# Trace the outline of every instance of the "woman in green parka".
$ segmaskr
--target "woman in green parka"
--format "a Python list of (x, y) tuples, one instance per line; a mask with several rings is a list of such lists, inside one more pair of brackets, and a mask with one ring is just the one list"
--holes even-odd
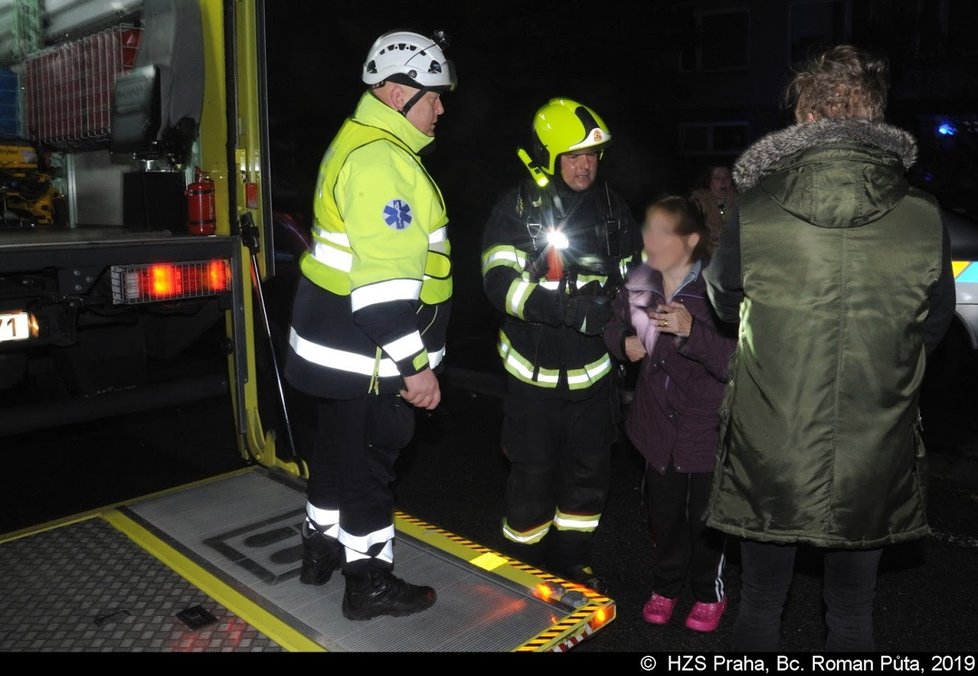
[(781, 615), (790, 586), (797, 544), (813, 545), (825, 551), (826, 650), (874, 650), (872, 611), (882, 546), (927, 535), (917, 403), (927, 352), (935, 348), (954, 314), (954, 290), (947, 237), (936, 200), (909, 185), (904, 174), (916, 159), (916, 144), (910, 134), (882, 122), (888, 82), (887, 63), (850, 46), (836, 46), (820, 55), (789, 84), (788, 95), (795, 103), (796, 125), (767, 136), (748, 149), (735, 165), (734, 178), (741, 193), (740, 209), (722, 236), (716, 257), (706, 273), (710, 296), (721, 318), (740, 321), (740, 335), (721, 412), (720, 446), (706, 524), (742, 539), (743, 586), (733, 641), (735, 650), (778, 650)]

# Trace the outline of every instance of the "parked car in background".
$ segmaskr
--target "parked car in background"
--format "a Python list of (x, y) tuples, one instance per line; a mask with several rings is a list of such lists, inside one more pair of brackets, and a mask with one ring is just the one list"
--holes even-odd
[(978, 223), (967, 216), (956, 211), (944, 210), (944, 217), (951, 241), (952, 253), (952, 262), (956, 286), (956, 326), (952, 325), (952, 330), (961, 332), (959, 338), (964, 339), (972, 351), (978, 350)]

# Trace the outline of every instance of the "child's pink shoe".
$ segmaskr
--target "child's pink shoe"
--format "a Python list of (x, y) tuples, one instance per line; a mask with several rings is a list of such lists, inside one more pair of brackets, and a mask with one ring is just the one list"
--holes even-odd
[(685, 626), (692, 630), (700, 632), (713, 632), (718, 626), (727, 606), (727, 598), (725, 595), (719, 602), (713, 603), (708, 603), (696, 602), (693, 606), (685, 622)]
[(672, 615), (677, 599), (661, 596), (653, 592), (650, 598), (643, 608), (643, 619), (649, 623), (659, 625), (664, 625), (668, 623)]

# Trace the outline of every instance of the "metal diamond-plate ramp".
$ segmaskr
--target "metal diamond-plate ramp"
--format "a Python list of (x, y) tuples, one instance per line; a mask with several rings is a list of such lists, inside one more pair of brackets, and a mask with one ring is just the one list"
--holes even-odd
[(297, 580), (301, 564), (300, 525), (305, 513), (305, 497), (302, 489), (276, 480), (261, 472), (250, 472), (168, 495), (156, 497), (121, 510), (212, 571), (237, 590), (330, 651), (511, 651), (553, 625), (562, 614), (551, 604), (533, 597), (526, 589), (399, 531), (395, 546), (395, 574), (409, 581), (434, 587), (439, 597), (434, 607), (428, 611), (401, 618), (384, 617), (364, 622), (347, 621), (340, 612), (344, 581), (338, 572), (322, 587), (303, 585)]
[[(0, 544), (0, 651), (76, 652), (87, 651), (126, 651), (249, 652), (282, 651), (279, 646), (137, 546), (123, 534), (101, 519), (91, 519)], [(217, 621), (195, 629), (193, 619), (209, 620), (208, 613)], [(189, 610), (189, 625), (176, 615)]]

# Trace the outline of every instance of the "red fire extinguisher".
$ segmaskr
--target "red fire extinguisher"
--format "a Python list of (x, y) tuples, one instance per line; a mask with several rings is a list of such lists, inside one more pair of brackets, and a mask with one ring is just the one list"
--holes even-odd
[(216, 230), (215, 191), (215, 184), (210, 178), (202, 174), (198, 167), (195, 177), (195, 181), (187, 186), (186, 194), (187, 198), (188, 230), (192, 235), (213, 235)]

